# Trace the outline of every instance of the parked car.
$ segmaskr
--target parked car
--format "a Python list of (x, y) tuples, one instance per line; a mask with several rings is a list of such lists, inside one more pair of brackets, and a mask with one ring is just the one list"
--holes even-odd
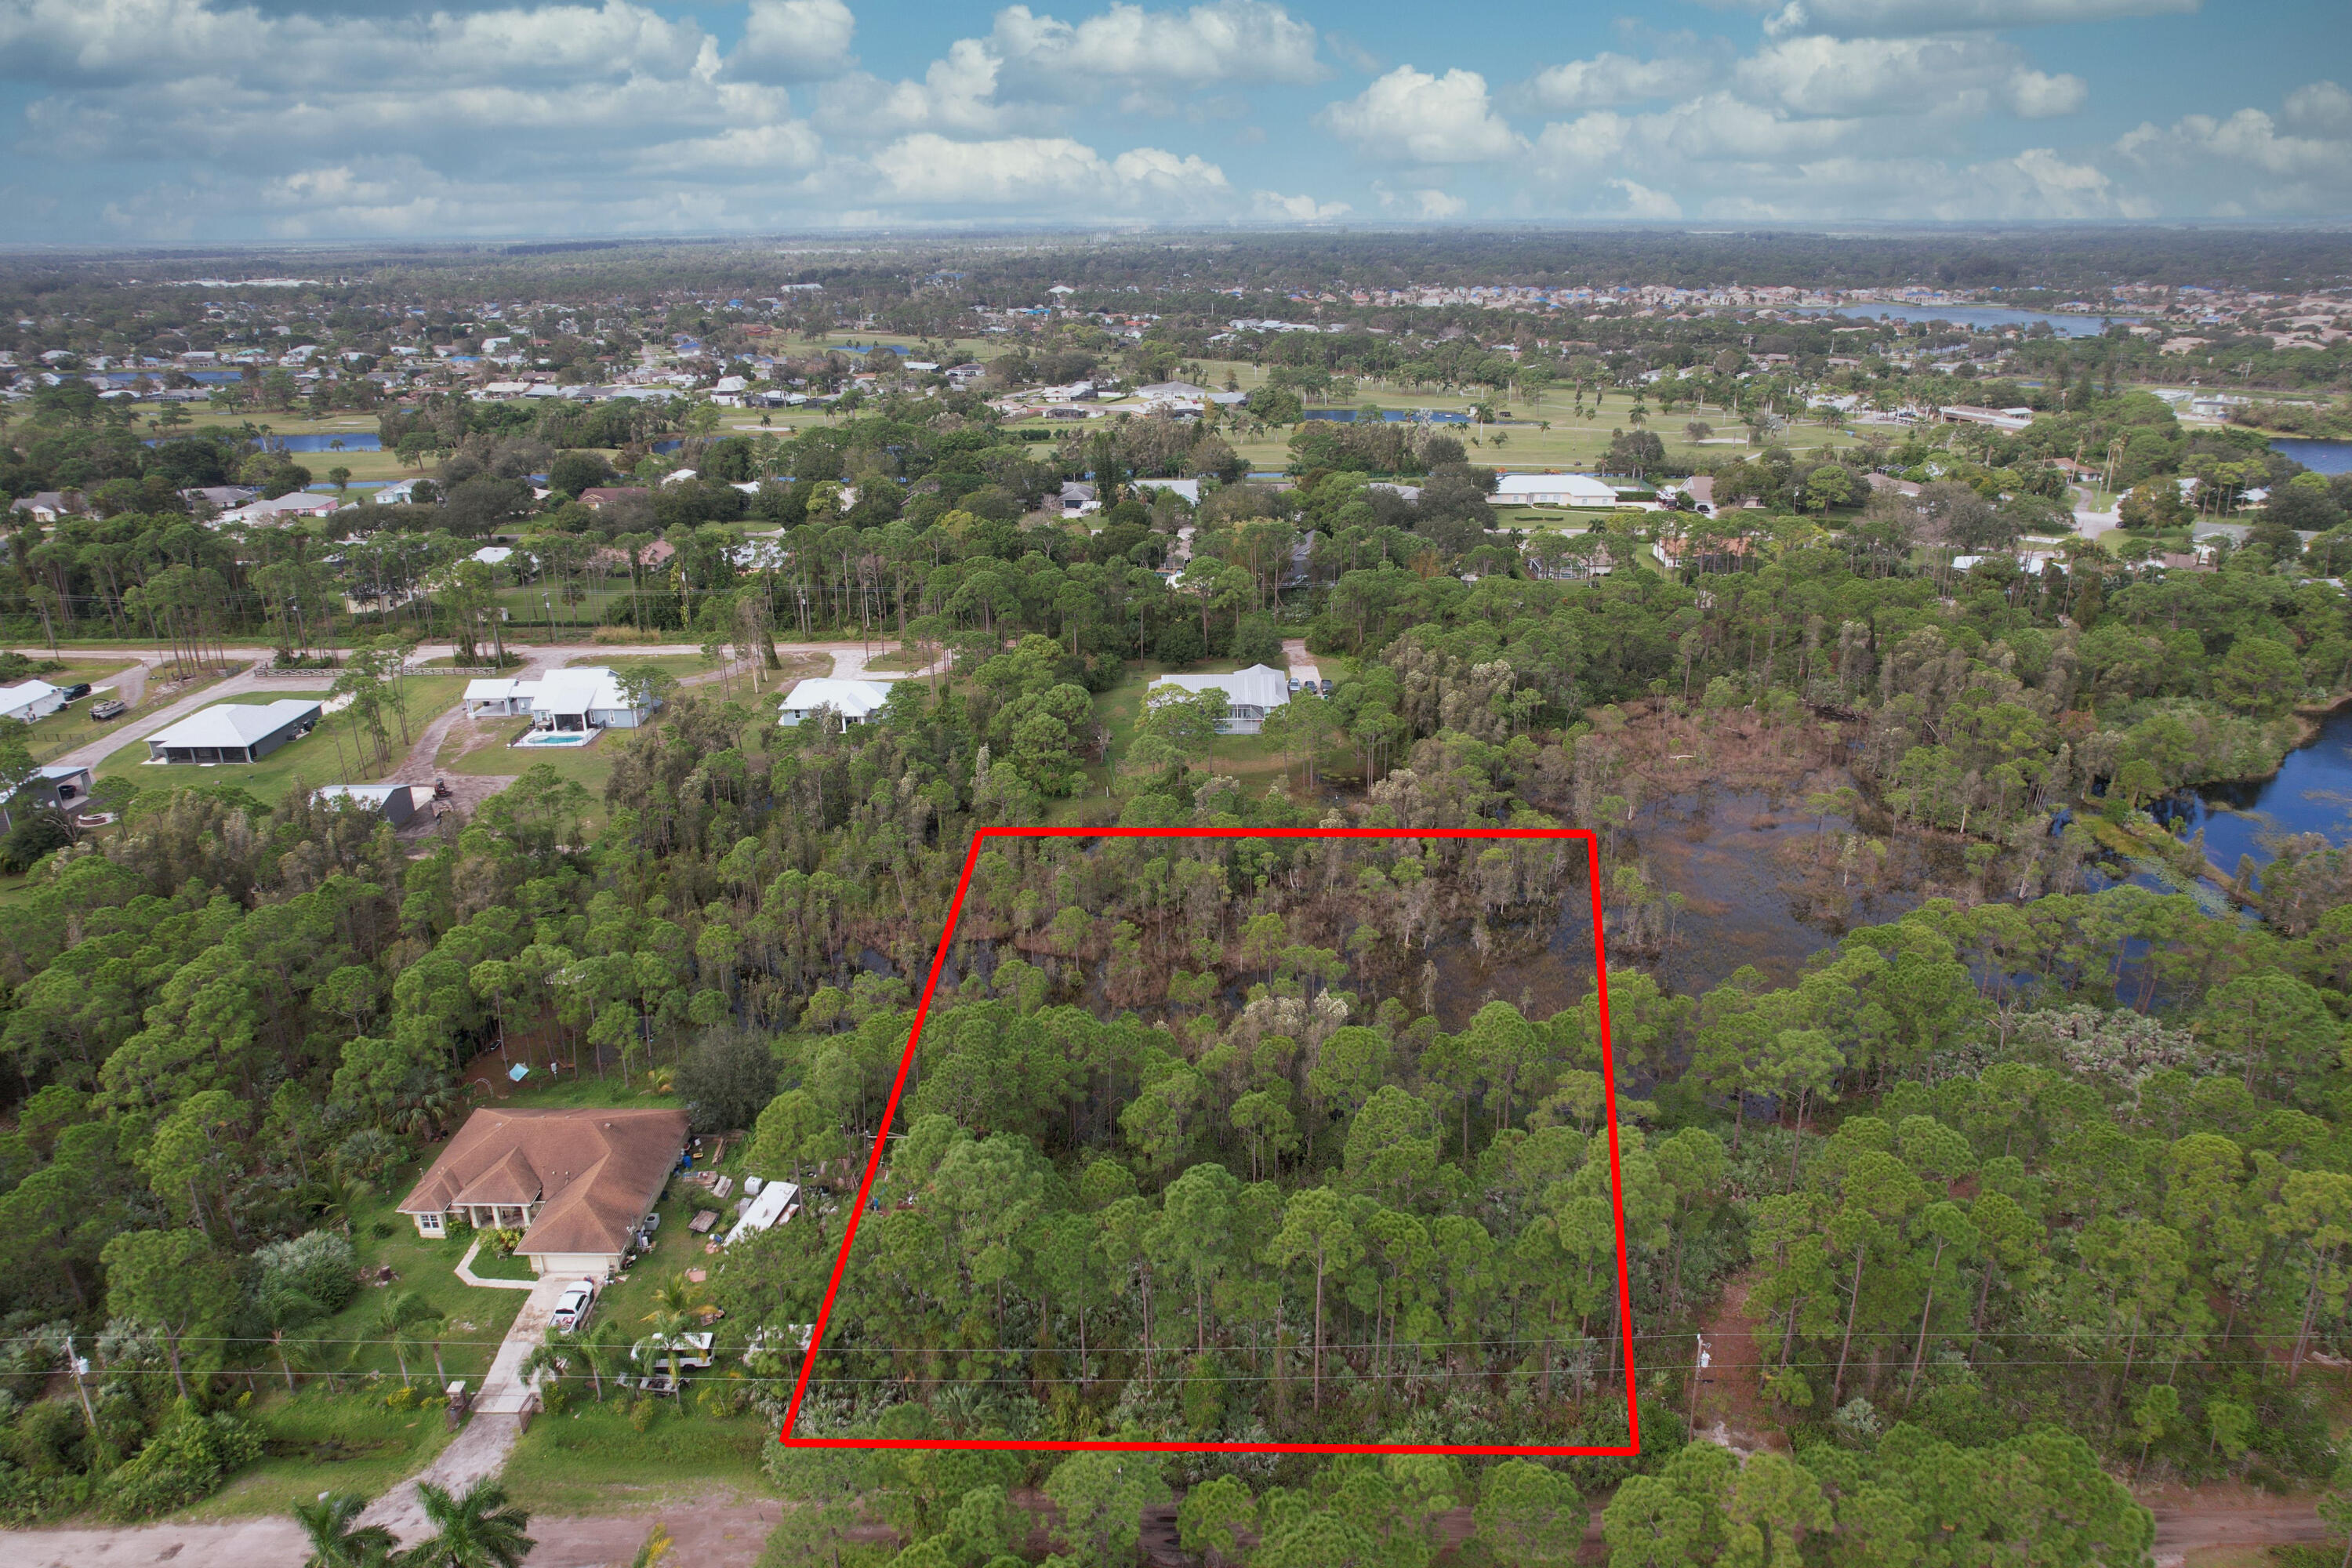
[(72, 702), (89, 695), (92, 688), (86, 682), (75, 682), (68, 685), (60, 689), (60, 699), (66, 702)]
[(707, 1369), (712, 1364), (715, 1334), (708, 1331), (680, 1333), (674, 1342), (666, 1343), (658, 1336), (647, 1339), (630, 1350), (631, 1363), (639, 1363), (641, 1350), (656, 1368), (665, 1367), (671, 1360), (673, 1347), (675, 1351), (675, 1364), (680, 1369)]
[(1297, 678), (1293, 677), (1288, 679), (1288, 691), (1293, 694), (1298, 693), (1302, 688), (1302, 681)]
[(550, 1320), (551, 1330), (567, 1332), (576, 1331), (584, 1326), (593, 1310), (596, 1293), (594, 1282), (584, 1279), (565, 1289), (559, 1298)]
[(89, 717), (96, 721), (110, 721), (120, 717), (128, 711), (128, 704), (119, 700), (110, 699), (93, 704), (89, 710)]
[(1322, 678), (1319, 683), (1320, 694), (1326, 696), (1333, 695), (1335, 689), (1335, 681), (1329, 678)]

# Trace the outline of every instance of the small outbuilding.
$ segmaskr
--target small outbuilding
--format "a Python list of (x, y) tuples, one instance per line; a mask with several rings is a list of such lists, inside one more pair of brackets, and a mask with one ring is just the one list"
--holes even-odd
[(318, 701), (286, 699), (266, 704), (219, 703), (146, 738), (152, 762), (180, 763), (256, 763), (306, 733), (320, 721), (323, 709)]
[(317, 787), (313, 796), (322, 801), (343, 802), (360, 809), (374, 812), (396, 827), (407, 823), (414, 815), (415, 803), (412, 786), (402, 784), (331, 784)]
[(794, 1201), (799, 1189), (790, 1182), (774, 1181), (765, 1184), (725, 1237), (723, 1245), (731, 1247), (741, 1237), (761, 1232), (787, 1220), (798, 1206)]
[(48, 764), (37, 767), (11, 796), (0, 800), (0, 832), (13, 826), (16, 817), (44, 809), (75, 811), (86, 805), (93, 784), (93, 771), (89, 765)]
[(471, 679), (465, 689), (462, 700), (468, 717), (500, 716), (521, 716), (530, 712), (540, 683), (509, 678)]

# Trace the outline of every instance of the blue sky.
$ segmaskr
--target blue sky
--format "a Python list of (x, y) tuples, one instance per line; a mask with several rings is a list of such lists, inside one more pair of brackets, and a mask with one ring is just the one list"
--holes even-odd
[(1644, 5), (1222, 0), (1196, 6), (1038, 3), (992, 11), (885, 0), (764, 0), (684, 7), (650, 0), (462, 4), (436, 10), (343, 0), (0, 0), (0, 105), (11, 147), (0, 181), (0, 241), (206, 242), (789, 231), (961, 225), (1984, 221), (2151, 219), (2344, 220), (2352, 209), (2352, 7), (2335, 0), (1743, 0)]

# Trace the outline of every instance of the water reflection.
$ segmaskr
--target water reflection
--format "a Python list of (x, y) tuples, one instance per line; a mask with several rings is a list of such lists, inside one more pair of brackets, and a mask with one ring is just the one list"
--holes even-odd
[[(1705, 791), (1675, 795), (1645, 811), (1617, 847), (1644, 866), (1655, 894), (1679, 896), (1675, 939), (1662, 952), (1610, 955), (1612, 973), (1646, 970), (1670, 993), (1702, 994), (1744, 966), (1753, 965), (1775, 986), (1794, 984), (1806, 960), (1853, 928), (1893, 921), (1923, 901), (1922, 876), (1942, 868), (1924, 847), (1897, 840), (1873, 846), (1842, 818), (1806, 816), (1800, 801), (1757, 791)], [(1439, 971), (1435, 1011), (1444, 1027), (1458, 1030), (1489, 1000), (1509, 1001), (1539, 1017), (1579, 1005), (1591, 989), (1593, 971), (1589, 912), (1580, 886), (1566, 901), (1557, 926), (1539, 947), (1499, 937), (1486, 956), (1467, 941), (1442, 942), (1430, 956)], [(1613, 934), (1624, 927), (1614, 889), (1603, 887), (1604, 915)]]
[(2336, 847), (2352, 840), (2352, 708), (2329, 714), (2312, 742), (2288, 753), (2278, 772), (2267, 779), (2215, 784), (2177, 795), (2159, 804), (2158, 818), (2189, 835), (2203, 831), (2207, 858), (2223, 873), (2233, 873), (2242, 855), (2262, 865), (2273, 858), (2267, 841), (2299, 834), (2319, 834)]

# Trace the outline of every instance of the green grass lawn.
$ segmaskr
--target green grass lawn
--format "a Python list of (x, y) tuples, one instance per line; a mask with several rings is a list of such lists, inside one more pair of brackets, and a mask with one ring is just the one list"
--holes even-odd
[(677, 1405), (665, 1401), (648, 1430), (639, 1433), (627, 1419), (625, 1404), (610, 1391), (601, 1405), (583, 1393), (572, 1410), (562, 1416), (541, 1416), (519, 1441), (500, 1478), (513, 1502), (536, 1513), (587, 1513), (667, 1503), (722, 1489), (753, 1490), (761, 1487), (761, 1460), (776, 1432), (756, 1414), (727, 1418), (707, 1416), (693, 1409), (691, 1394)]
[(520, 775), (533, 764), (544, 763), (554, 768), (560, 776), (577, 782), (588, 792), (596, 806), (590, 814), (591, 823), (602, 823), (603, 791), (613, 771), (613, 749), (628, 731), (610, 731), (582, 748), (517, 748), (511, 743), (531, 728), (529, 718), (478, 721), (498, 737), (495, 742), (458, 755), (461, 740), (455, 732), (444, 745), (435, 765), (436, 772), (453, 772), (479, 776)]
[[(406, 752), (397, 722), (387, 715), (392, 741), (392, 767), (375, 767), (370, 741), (349, 709), (331, 716), (310, 734), (250, 764), (148, 764), (148, 746), (143, 739), (115, 750), (100, 765), (100, 777), (123, 775), (142, 787), (176, 783), (238, 785), (266, 803), (274, 804), (298, 779), (309, 784), (372, 782), (396, 772)], [(413, 739), (435, 717), (458, 702), (467, 678), (454, 676), (421, 676), (407, 679), (408, 732)], [(263, 705), (281, 700), (324, 700), (323, 691), (299, 689), (254, 691), (223, 699), (224, 704)]]
[(491, 1242), (485, 1237), (484, 1244), (469, 1267), (471, 1271), (479, 1278), (515, 1280), (534, 1280), (539, 1277), (525, 1257), (518, 1256), (499, 1257)]
[[(306, 1331), (318, 1345), (319, 1368), (348, 1373), (380, 1373), (387, 1390), (398, 1378), (398, 1357), (371, 1324), (388, 1291), (415, 1291), (438, 1316), (425, 1336), (441, 1341), (441, 1364), (450, 1379), (464, 1378), (478, 1386), (526, 1295), (520, 1290), (467, 1286), (455, 1275), (455, 1267), (475, 1237), (467, 1231), (436, 1239), (423, 1238), (393, 1206), (421, 1174), (426, 1162), (414, 1157), (405, 1166), (383, 1178), (376, 1191), (353, 1206), (352, 1226), (362, 1268), (371, 1274), (389, 1264), (397, 1278), (390, 1287), (365, 1286), (341, 1314)], [(429, 1346), (423, 1358), (408, 1354), (408, 1374), (421, 1388), (438, 1385)]]
[(173, 1517), (179, 1521), (207, 1521), (286, 1514), (297, 1501), (310, 1501), (325, 1489), (373, 1499), (431, 1462), (452, 1437), (438, 1407), (393, 1412), (374, 1394), (335, 1394), (316, 1384), (290, 1398), (281, 1389), (257, 1400), (249, 1413), (261, 1430), (268, 1447), (264, 1458), (236, 1475), (221, 1492)]
[[(139, 715), (176, 702), (217, 682), (221, 677), (208, 677), (183, 686), (166, 688), (152, 675), (145, 687), (141, 702), (115, 720), (101, 721), (89, 718), (90, 707), (110, 694), (97, 692), (36, 723), (27, 741), (36, 763), (51, 762), (69, 752), (102, 740)], [(96, 670), (110, 678), (129, 668), (127, 662), (116, 660), (69, 662), (69, 671), (41, 677), (61, 686), (76, 680), (89, 680), (95, 686), (105, 683)]]
[[(1202, 660), (1180, 672), (1154, 660), (1131, 663), (1128, 677), (1096, 699), (1097, 714), (1108, 729), (1114, 766), (1127, 756), (1143, 711), (1150, 681), (1166, 673), (1226, 673), (1244, 667), (1240, 660)], [(1286, 774), (1290, 766), (1272, 741), (1262, 735), (1219, 736), (1212, 747), (1207, 767), (1213, 772), (1239, 777), (1245, 788), (1260, 790)], [(1088, 767), (1090, 784), (1085, 794), (1100, 800), (1106, 780), (1100, 763)], [(1114, 779), (1109, 785), (1116, 795), (1132, 794), (1132, 781)]]

